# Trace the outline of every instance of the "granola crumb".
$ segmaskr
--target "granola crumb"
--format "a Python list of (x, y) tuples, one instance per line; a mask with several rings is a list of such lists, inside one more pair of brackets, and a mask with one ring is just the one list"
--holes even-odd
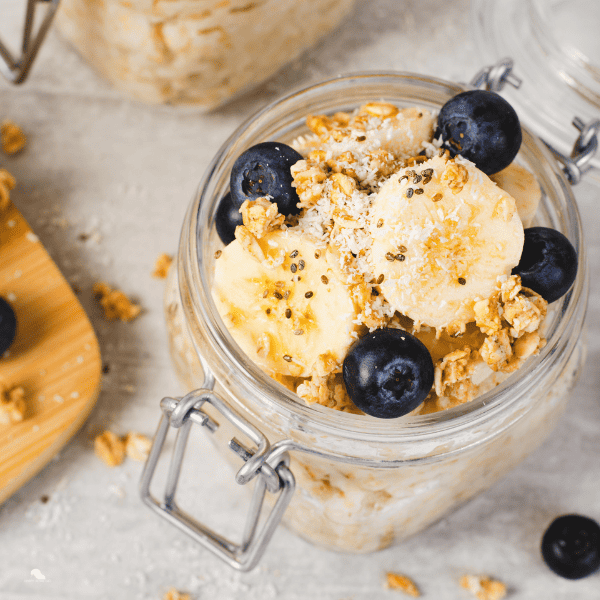
[(120, 465), (123, 461), (125, 457), (125, 441), (110, 431), (107, 430), (95, 438), (94, 443), (95, 454), (100, 458), (110, 467), (114, 467)]
[(499, 581), (484, 576), (466, 575), (461, 578), (459, 582), (462, 587), (473, 593), (478, 600), (500, 600), (505, 597), (507, 592), (506, 585)]
[(190, 600), (190, 594), (180, 592), (174, 588), (172, 588), (163, 595), (163, 600)]
[(105, 319), (112, 320), (118, 319), (124, 322), (130, 321), (136, 318), (141, 312), (141, 307), (130, 300), (122, 291), (114, 289), (101, 281), (93, 285), (92, 291), (98, 300), (104, 311)]
[(400, 591), (412, 597), (420, 597), (421, 595), (419, 590), (414, 582), (409, 578), (404, 575), (391, 572), (386, 573), (387, 580), (386, 588)]
[(125, 452), (128, 457), (134, 460), (142, 462), (147, 459), (151, 446), (151, 440), (145, 435), (134, 432), (129, 432), (125, 438)]
[(10, 203), (10, 196), (9, 192), (15, 187), (16, 183), (15, 179), (6, 169), (0, 168), (0, 212), (6, 210)]
[(166, 278), (170, 267), (174, 259), (169, 255), (164, 253), (159, 255), (155, 263), (154, 272), (153, 270), (152, 276), (156, 278), (162, 279)]
[(22, 130), (17, 124), (9, 120), (4, 120), (0, 126), (0, 134), (3, 151), (7, 154), (11, 155), (20, 151), (25, 147), (27, 139)]
[(10, 424), (20, 422), (24, 420), (27, 408), (25, 400), (25, 393), (23, 388), (19, 386), (14, 387), (9, 389), (0, 384), (0, 424)]

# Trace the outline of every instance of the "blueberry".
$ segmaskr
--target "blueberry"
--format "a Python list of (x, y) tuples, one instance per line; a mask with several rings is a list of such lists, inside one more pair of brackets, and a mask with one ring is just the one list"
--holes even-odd
[(551, 570), (560, 576), (569, 579), (579, 579), (590, 575), (600, 568), (600, 526), (592, 519), (578, 515), (572, 514), (559, 517), (552, 522), (546, 531), (542, 540), (541, 549), (544, 560)]
[(443, 147), (449, 150), (451, 157), (459, 154), (472, 162), (483, 172), (490, 175), (503, 169), (511, 163), (519, 151), (522, 139), (521, 127), (516, 112), (509, 103), (496, 93), (482, 90), (472, 90), (456, 95), (442, 107), (438, 117), (438, 126), (435, 137), (442, 135)]
[(524, 246), (519, 264), (513, 269), (512, 273), (520, 275), (523, 286), (528, 287), (542, 296), (546, 301), (550, 303), (558, 299), (568, 291), (573, 283), (577, 274), (578, 258), (575, 249), (566, 237), (558, 231), (550, 228), (542, 227), (532, 227), (525, 230)]
[(14, 311), (9, 303), (4, 299), (0, 297), (0, 354), (4, 353), (11, 345), (15, 338), (17, 323)]
[(231, 174), (230, 186), (233, 204), (239, 207), (247, 200), (255, 200), (268, 195), (272, 197), (272, 201), (277, 203), (279, 212), (285, 215), (298, 214), (300, 209), (296, 206), (299, 200), (296, 190), (292, 186), (293, 179), (290, 170), (293, 165), (304, 157), (290, 147), (284, 144), (276, 142), (263, 142), (252, 147), (241, 154), (234, 163)]
[(235, 230), (238, 225), (243, 225), (242, 215), (239, 211), (239, 207), (233, 204), (229, 191), (220, 201), (216, 214), (215, 224), (218, 235), (226, 246), (235, 239)]
[(431, 356), (423, 343), (407, 332), (397, 329), (379, 329), (362, 337), (351, 346), (343, 364), (343, 378), (348, 394), (355, 405), (365, 413), (378, 418), (394, 418), (402, 416), (412, 411), (422, 403), (431, 389), (434, 379), (434, 368)]

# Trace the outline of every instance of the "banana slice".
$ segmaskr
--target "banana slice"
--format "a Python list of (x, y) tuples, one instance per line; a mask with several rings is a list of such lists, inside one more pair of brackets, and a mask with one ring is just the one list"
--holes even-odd
[[(321, 248), (305, 234), (290, 229), (268, 233), (257, 241), (267, 260), (259, 261), (243, 248), (237, 239), (228, 245), (216, 261), (213, 295), (217, 308), (234, 339), (249, 357), (271, 375), (306, 377), (310, 375), (317, 360), (329, 371), (341, 365), (348, 348), (356, 337), (354, 321), (357, 317), (358, 309), (344, 280), (336, 258), (332, 253)], [(269, 257), (277, 255), (281, 259), (269, 262)]]
[(512, 268), (519, 263), (524, 239), (523, 229), (513, 198), (500, 189), (470, 162), (460, 159), (456, 161), (437, 156), (417, 167), (401, 169), (384, 184), (371, 206), (370, 220), (371, 224), (373, 278), (380, 282), (381, 291), (393, 308), (417, 322), (439, 329), (446, 328), (452, 331), (462, 331), (466, 323), (474, 320), (473, 304), (475, 300), (489, 297), (496, 289), (499, 277), (510, 275)]
[(520, 217), (524, 227), (530, 227), (534, 217), (542, 194), (540, 186), (533, 174), (523, 167), (515, 163), (511, 163), (508, 167), (490, 177), (500, 188), (515, 199), (518, 213)]

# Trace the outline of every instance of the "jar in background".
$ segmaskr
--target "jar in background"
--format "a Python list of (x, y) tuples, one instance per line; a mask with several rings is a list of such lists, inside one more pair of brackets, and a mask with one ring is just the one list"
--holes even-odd
[[(386, 420), (335, 411), (319, 405), (308, 405), (263, 372), (238, 347), (221, 320), (211, 295), (215, 253), (222, 245), (215, 228), (216, 208), (228, 188), (230, 169), (240, 152), (261, 141), (277, 139), (286, 142), (305, 132), (305, 115), (348, 111), (374, 99), (404, 107), (415, 106), (438, 110), (446, 101), (464, 89), (458, 85), (418, 75), (397, 73), (355, 75), (331, 80), (291, 94), (258, 113), (238, 129), (216, 155), (191, 204), (184, 222), (176, 270), (172, 268), (166, 291), (166, 315), (172, 354), (178, 375), (188, 390), (201, 386), (208, 371), (215, 377), (215, 394), (262, 432), (271, 443), (290, 440), (290, 468), (298, 485), (283, 519), (287, 526), (309, 541), (328, 548), (352, 552), (368, 552), (380, 549), (420, 531), (488, 487), (527, 456), (550, 434), (567, 405), (568, 394), (583, 361), (584, 347), (581, 335), (587, 300), (588, 284), (580, 220), (568, 182), (544, 144), (526, 130), (517, 160), (536, 175), (544, 194), (534, 223), (561, 230), (572, 242), (579, 256), (579, 274), (571, 291), (551, 306), (546, 323), (547, 345), (499, 386), (471, 402), (439, 413)], [(221, 424), (212, 437), (238, 470), (241, 462), (226, 446), (236, 432), (207, 406), (205, 411)]]
[(116, 88), (136, 99), (153, 104), (189, 105), (205, 110), (215, 107), (241, 91), (262, 82), (341, 23), (351, 11), (354, 0), (176, 0), (61, 0), (55, 23), (62, 34), (96, 70), (106, 77)]

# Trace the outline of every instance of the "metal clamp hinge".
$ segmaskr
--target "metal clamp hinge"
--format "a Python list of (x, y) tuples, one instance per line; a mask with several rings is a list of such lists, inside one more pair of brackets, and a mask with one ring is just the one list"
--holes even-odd
[[(27, 3), (23, 35), (21, 47), (21, 55), (16, 59), (0, 39), (0, 72), (5, 76), (7, 80), (15, 84), (23, 83), (28, 75), (34, 60), (48, 31), (59, 4), (59, 0), (28, 0)], [(43, 4), (47, 6), (46, 12), (36, 33), (34, 35), (34, 24), (36, 16), (36, 9), (38, 4)]]
[[(206, 389), (199, 389), (181, 398), (165, 398), (161, 401), (162, 415), (140, 482), (140, 491), (143, 501), (161, 516), (238, 570), (247, 571), (255, 567), (264, 552), (290, 501), (295, 488), (295, 480), (289, 468), (289, 456), (279, 444), (272, 448), (264, 435), (250, 423), (233, 410), (213, 391)], [(257, 446), (253, 452), (234, 437), (228, 445), (246, 462), (236, 475), (236, 481), (242, 485), (256, 478), (253, 494), (241, 543), (236, 544), (212, 531), (179, 508), (174, 500), (191, 425), (195, 423), (214, 433), (220, 425), (201, 409), (204, 403), (210, 404), (225, 418), (234, 425)], [(150, 492), (150, 487), (167, 435), (172, 427), (178, 430), (168, 472), (162, 501), (157, 500)], [(259, 532), (259, 527), (266, 490), (280, 494)]]

